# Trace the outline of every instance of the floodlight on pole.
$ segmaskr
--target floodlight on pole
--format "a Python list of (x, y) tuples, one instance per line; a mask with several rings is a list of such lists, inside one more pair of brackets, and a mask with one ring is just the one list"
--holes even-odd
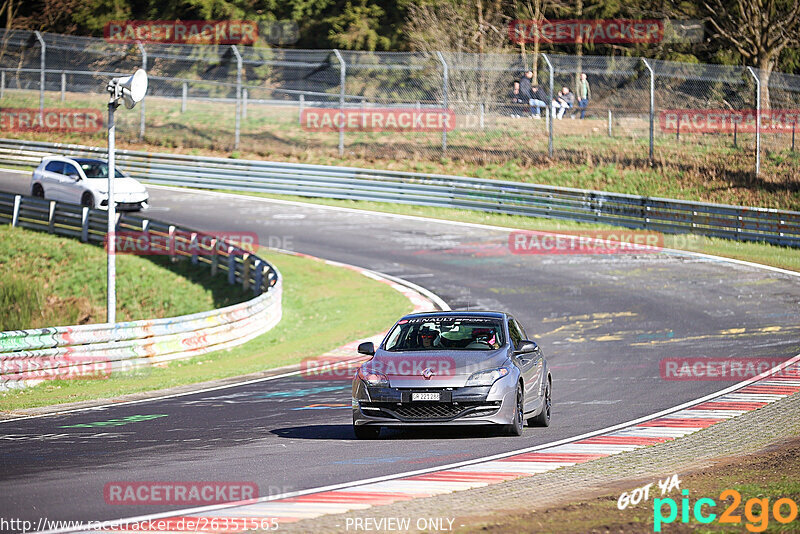
[(148, 87), (148, 80), (146, 72), (140, 68), (132, 76), (114, 78), (107, 84), (107, 90), (110, 94), (108, 107), (108, 218), (106, 244), (107, 242), (107, 323), (112, 324), (116, 323), (115, 313), (116, 307), (116, 299), (115, 282), (116, 278), (115, 259), (116, 204), (114, 200), (115, 154), (115, 130), (114, 113), (122, 100), (126, 108), (131, 109), (144, 98)]

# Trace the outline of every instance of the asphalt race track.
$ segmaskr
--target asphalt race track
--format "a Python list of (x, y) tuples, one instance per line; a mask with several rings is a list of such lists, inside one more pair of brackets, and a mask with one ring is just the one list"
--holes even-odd
[[(554, 373), (553, 424), (547, 429), (526, 428), (522, 438), (503, 437), (476, 430), (385, 431), (380, 441), (356, 441), (351, 431), (349, 383), (288, 378), (139, 404), (103, 408), (71, 414), (0, 423), (0, 509), (5, 517), (89, 520), (112, 519), (182, 508), (106, 505), (103, 486), (111, 481), (248, 481), (257, 483), (262, 496), (435, 466), (553, 441), (640, 417), (722, 389), (733, 381), (670, 381), (660, 378), (659, 361), (666, 357), (766, 357), (785, 360), (800, 352), (800, 278), (720, 261), (664, 253), (630, 255), (516, 255), (509, 252), (507, 231), (243, 198), (152, 188), (150, 217), (210, 232), (257, 232), (261, 244), (281, 247), (402, 277), (436, 292), (455, 309), (499, 309), (511, 311), (541, 344)], [(0, 190), (28, 193), (29, 176), (0, 172)]]

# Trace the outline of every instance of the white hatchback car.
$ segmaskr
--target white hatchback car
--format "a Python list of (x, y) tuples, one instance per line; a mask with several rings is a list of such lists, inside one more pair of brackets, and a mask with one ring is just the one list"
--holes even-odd
[[(100, 159), (78, 158), (70, 158), (58, 156), (48, 156), (43, 159), (32, 175), (31, 192), (33, 196), (53, 200), (66, 202), (104, 210), (108, 208), (108, 163)], [(117, 210), (139, 211), (148, 207), (149, 196), (144, 186), (140, 182), (115, 169), (114, 192)]]

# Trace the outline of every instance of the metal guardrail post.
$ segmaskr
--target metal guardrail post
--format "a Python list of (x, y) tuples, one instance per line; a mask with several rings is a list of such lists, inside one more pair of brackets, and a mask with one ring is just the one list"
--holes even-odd
[(39, 43), (41, 48), (40, 61), (40, 124), (44, 124), (44, 116), (43, 118), (44, 111), (45, 89), (46, 54), (46, 45), (44, 39), (39, 31), (34, 31), (34, 35)]
[(242, 258), (242, 290), (245, 292), (250, 289), (251, 263), (251, 254), (245, 253)]
[[(140, 115), (139, 136), (139, 140), (144, 139), (145, 133), (146, 107), (146, 103), (144, 98), (139, 102), (140, 108)], [(142, 68), (146, 73), (147, 69), (147, 54), (144, 46), (141, 42), (137, 42), (137, 46), (142, 56)]]
[(211, 242), (211, 275), (214, 276), (218, 273), (219, 256), (219, 244), (217, 238), (213, 238)]
[(20, 206), (21, 202), (21, 195), (15, 195), (13, 208), (12, 215), (12, 224), (11, 222), (12, 227), (18, 226)]
[[(541, 54), (548, 67), (549, 71), (549, 100), (546, 110), (549, 116), (551, 112), (553, 99), (554, 99), (554, 75), (553, 66), (547, 54)], [(550, 119), (548, 127), (548, 155), (551, 159), (553, 156), (553, 125), (554, 121)]]
[(228, 283), (233, 286), (236, 282), (236, 264), (233, 246), (228, 246), (227, 249), (228, 257), (227, 261), (228, 269)]
[[(340, 113), (344, 114), (345, 98), (346, 76), (346, 64), (339, 50), (335, 49), (333, 51), (340, 65), (340, 88), (339, 103)], [(344, 152), (344, 129), (345, 121), (342, 115), (340, 127), (339, 128), (339, 139), (338, 148), (339, 156), (343, 158)]]
[(170, 225), (168, 229), (168, 245), (169, 249), (168, 252), (172, 263), (177, 262), (176, 251), (176, 235), (175, 237), (176, 228), (174, 225)]
[(649, 158), (651, 165), (654, 160), (654, 71), (646, 59), (642, 58), (642, 61), (649, 72), (650, 76), (649, 85)]
[(242, 58), (236, 46), (232, 44), (231, 48), (236, 58), (237, 63), (236, 80), (236, 96), (235, 119), (234, 149), (238, 150), (240, 146), (241, 110), (242, 78)]
[(81, 213), (81, 242), (88, 242), (89, 222), (89, 208), (83, 205)]
[(263, 275), (264, 267), (263, 262), (260, 258), (255, 261), (255, 270), (254, 279), (253, 294), (257, 296), (261, 293), (263, 284)]
[(761, 90), (760, 81), (757, 74), (753, 68), (754, 67), (747, 67), (755, 82), (756, 86), (756, 142), (755, 165), (755, 177), (757, 178), (760, 173), (760, 158), (761, 136)]
[[(443, 72), (442, 93), (442, 106), (444, 110), (448, 110), (449, 84), (449, 67), (443, 55), (439, 50), (436, 54), (442, 66)], [(442, 133), (442, 153), (445, 154), (447, 149), (447, 128), (445, 127)]]
[(191, 252), (192, 250), (191, 261), (192, 264), (198, 264), (198, 255), (197, 250), (198, 244), (197, 237), (198, 237), (196, 232), (191, 232), (190, 248)]
[(48, 232), (52, 234), (55, 232), (54, 219), (56, 207), (56, 201), (51, 200), (49, 203), (48, 222)]

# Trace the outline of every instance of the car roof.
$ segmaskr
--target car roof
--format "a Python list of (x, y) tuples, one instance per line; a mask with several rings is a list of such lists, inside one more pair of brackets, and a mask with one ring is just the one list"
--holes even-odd
[(406, 315), (401, 319), (432, 317), (469, 317), (484, 318), (503, 319), (509, 315), (505, 312), (487, 311), (442, 311), (440, 312), (432, 312), (414, 313)]
[(89, 163), (106, 163), (106, 161), (104, 160), (93, 158), (75, 158), (67, 156), (55, 155), (43, 157), (43, 161), (65, 161), (72, 162), (80, 164)]

